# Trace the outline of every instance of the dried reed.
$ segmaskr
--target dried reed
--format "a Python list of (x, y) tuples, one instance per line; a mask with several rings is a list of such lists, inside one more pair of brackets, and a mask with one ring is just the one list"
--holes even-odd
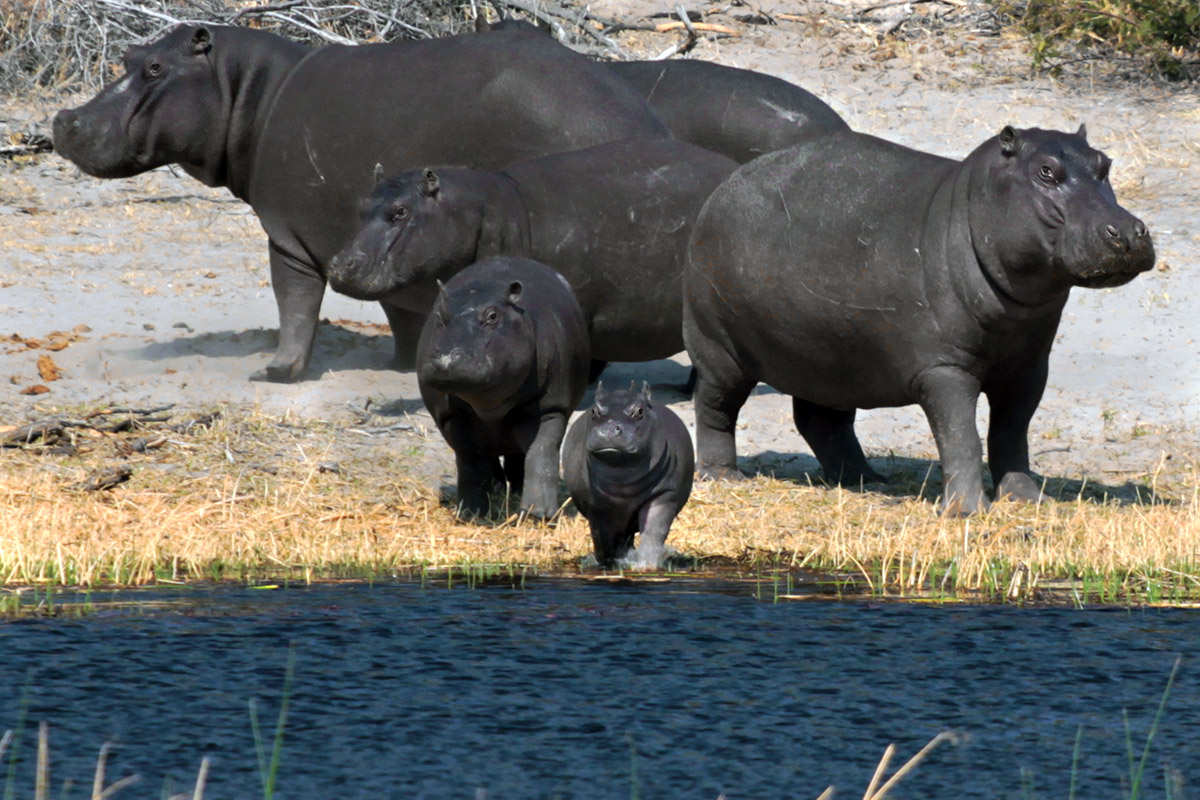
[[(371, 457), (347, 447), (358, 438), (329, 423), (303, 423), (229, 411), (210, 427), (141, 454), (128, 443), (147, 431), (81, 437), (79, 452), (52, 465), (53, 456), (11, 449), (0, 455), (0, 583), (11, 585), (107, 585), (203, 579), (318, 578), (381, 576), (456, 565), (488, 566), (572, 575), (591, 546), (586, 522), (569, 511), (551, 525), (530, 523), (500, 512), (492, 521), (463, 523), (421, 472), (419, 448), (401, 443)], [(760, 574), (765, 570), (820, 570), (849, 578), (876, 592), (977, 591), (998, 599), (1030, 598), (1074, 580), (1075, 590), (1110, 601), (1132, 596), (1151, 601), (1200, 596), (1200, 487), (1176, 501), (1126, 505), (1080, 498), (1034, 506), (1000, 502), (987, 514), (964, 520), (939, 516), (931, 500), (900, 486), (901, 496), (808, 486), (758, 476), (739, 484), (698, 483), (669, 540), (704, 569)], [(118, 462), (132, 467), (132, 480), (106, 492), (70, 491), (89, 472), (111, 467)], [(341, 471), (324, 471), (332, 457), (345, 466)]]

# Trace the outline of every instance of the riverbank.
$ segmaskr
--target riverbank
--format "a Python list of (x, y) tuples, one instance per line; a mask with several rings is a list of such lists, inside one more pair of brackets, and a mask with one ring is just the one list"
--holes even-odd
[[(416, 418), (354, 414), (318, 421), (225, 408), (199, 414), (168, 409), (94, 409), (47, 417), (60, 423), (40, 428), (38, 442), (4, 450), (0, 486), (0, 581), (9, 586), (112, 586), (214, 580), (247, 581), (403, 578), (446, 569), (481, 575), (596, 575), (581, 566), (591, 547), (587, 524), (568, 504), (550, 524), (528, 522), (501, 510), (486, 521), (463, 522), (455, 518), (452, 470), (444, 467), (431, 487), (425, 450), (436, 436)], [(686, 573), (719, 577), (768, 576), (778, 594), (793, 574), (818, 573), (831, 589), (888, 596), (960, 595), (989, 600), (1033, 602), (1186, 602), (1200, 596), (1200, 494), (1193, 483), (1160, 485), (1152, 473), (1116, 489), (1054, 479), (1046, 488), (1058, 500), (1039, 506), (997, 502), (989, 513), (966, 520), (938, 516), (936, 465), (927, 461), (928, 478), (920, 479), (910, 463), (907, 477), (876, 491), (856, 491), (758, 474), (737, 485), (701, 481), (673, 529), (669, 543), (681, 552), (673, 567)]]

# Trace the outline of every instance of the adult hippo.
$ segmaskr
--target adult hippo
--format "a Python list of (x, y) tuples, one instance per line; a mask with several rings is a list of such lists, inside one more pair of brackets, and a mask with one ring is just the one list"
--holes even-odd
[[(131, 48), (124, 57), (126, 73), (81, 108), (61, 111), (54, 120), (55, 148), (92, 176), (122, 178), (173, 162), (209, 186), (224, 186), (252, 206), (268, 236), (272, 282), (280, 312), (280, 342), (274, 360), (253, 378), (289, 382), (300, 378), (308, 362), (325, 284), (324, 266), (358, 227), (357, 199), (370, 190), (374, 165), (381, 163), (390, 173), (429, 163), (450, 163), (492, 168), (541, 155), (634, 136), (670, 135), (639, 94), (617, 76), (544, 36), (519, 29), (425, 41), (359, 46), (326, 46), (312, 50), (267, 32), (233, 27), (182, 24), (149, 46)], [(397, 365), (411, 368), (423, 315), (384, 302), (396, 342)]]
[(599, 361), (644, 361), (668, 357), (683, 350), (681, 280), (691, 226), (711, 192), (737, 168), (736, 163), (716, 153), (670, 139), (634, 138), (517, 163), (502, 171), (443, 168), (411, 170), (381, 181), (364, 205), (362, 229), (328, 267), (332, 287), (352, 297), (402, 304), (414, 312), (426, 311), (437, 297), (437, 280), (446, 281), (473, 262), (497, 254), (525, 256), (555, 268), (570, 282), (588, 323), (593, 358)]
[(848, 130), (848, 125), (833, 109), (810, 92), (784, 80), (755, 71), (731, 67), (701, 60), (610, 62), (608, 67), (640, 92), (677, 139), (720, 153), (739, 163), (745, 163), (761, 155), (789, 147), (807, 135)]
[(712, 195), (694, 227), (684, 279), (684, 338), (699, 375), (696, 404), (699, 469), (708, 477), (736, 476), (735, 424), (740, 408), (758, 380), (793, 396), (795, 423), (829, 478), (853, 482), (875, 479), (852, 429), (856, 409), (920, 404), (930, 423), (944, 470), (943, 511), (970, 513), (986, 507), (981, 470), (982, 446), (974, 423), (978, 394), (986, 393), (991, 411), (987, 451), (997, 494), (1038, 501), (1042, 495), (1028, 463), (1028, 426), (1046, 384), (1049, 353), (1071, 286), (1108, 287), (1124, 284), (1155, 264), (1147, 227), (1118, 204), (1108, 180), (1109, 158), (1088, 145), (1083, 126), (1075, 133), (1006, 127), (961, 161), (918, 152), (865, 134), (845, 133), (818, 137), (745, 165)]
[[(604, 62), (606, 66), (639, 91), (677, 139), (722, 154), (739, 163), (745, 163), (761, 155), (791, 146), (810, 133), (848, 130), (848, 125), (831, 107), (811, 93), (787, 81), (751, 70), (730, 67), (698, 59)], [(551, 34), (546, 28), (519, 19), (507, 19), (491, 23), (477, 19), (477, 32), (519, 30), (544, 35)]]

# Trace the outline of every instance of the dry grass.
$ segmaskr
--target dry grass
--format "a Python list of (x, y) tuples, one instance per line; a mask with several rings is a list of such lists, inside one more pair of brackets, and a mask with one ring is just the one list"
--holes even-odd
[[(442, 567), (502, 568), (535, 573), (576, 574), (591, 545), (585, 521), (569, 512), (552, 525), (522, 522), (513, 517), (475, 523), (460, 523), (424, 474), (422, 447), (442, 448), (441, 442), (421, 443), (407, 433), (394, 433), (389, 446), (363, 452), (359, 437), (331, 423), (308, 423), (228, 411), (213, 424), (181, 435), (147, 428), (115, 433), (75, 429), (74, 455), (11, 448), (0, 453), (0, 584), (89, 586), (212, 579), (379, 577)], [(981, 592), (993, 598), (1037, 598), (1067, 582), (1090, 600), (1180, 600), (1200, 593), (1200, 491), (1194, 488), (1177, 502), (1124, 505), (1080, 499), (1035, 507), (1002, 502), (986, 515), (966, 520), (942, 518), (917, 486), (891, 488), (897, 495), (806, 486), (759, 476), (738, 485), (700, 483), (676, 524), (670, 542), (704, 571), (745, 576), (809, 569), (833, 574), (877, 593)], [(91, 472), (121, 464), (132, 467), (132, 479), (106, 492), (72, 489)], [(136, 442), (155, 442), (166, 441), (137, 453)]]

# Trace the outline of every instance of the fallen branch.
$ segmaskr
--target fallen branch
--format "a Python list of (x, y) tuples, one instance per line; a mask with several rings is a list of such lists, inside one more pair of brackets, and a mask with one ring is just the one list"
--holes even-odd
[[(738, 31), (728, 27), (712, 23), (696, 22), (698, 23), (689, 23), (695, 31), (702, 32), (708, 32), (735, 36), (739, 35)], [(653, 26), (653, 30), (657, 32), (662, 33), (683, 28), (687, 28), (687, 24), (680, 20), (675, 20), (667, 22), (660, 23)]]
[(70, 485), (66, 488), (77, 491), (98, 491), (113, 488), (129, 480), (132, 474), (132, 468), (125, 464), (121, 464), (96, 471), (87, 478), (77, 483)]

